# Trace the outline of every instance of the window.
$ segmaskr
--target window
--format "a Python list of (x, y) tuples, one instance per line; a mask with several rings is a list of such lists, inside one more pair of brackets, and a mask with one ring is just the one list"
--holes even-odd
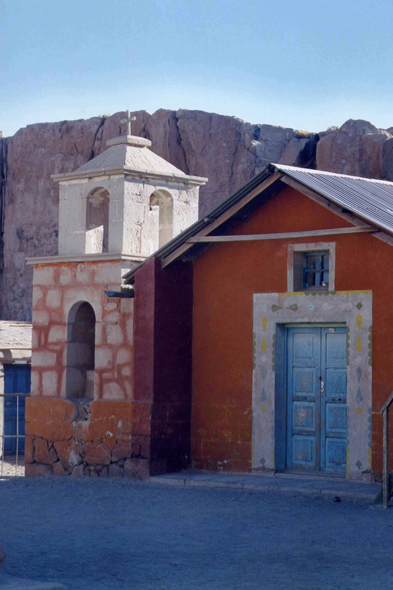
[(303, 290), (328, 290), (329, 286), (329, 251), (323, 251), (321, 252), (307, 252), (303, 253)]
[(292, 244), (288, 246), (288, 292), (321, 291), (335, 291), (335, 243), (315, 243), (313, 244)]

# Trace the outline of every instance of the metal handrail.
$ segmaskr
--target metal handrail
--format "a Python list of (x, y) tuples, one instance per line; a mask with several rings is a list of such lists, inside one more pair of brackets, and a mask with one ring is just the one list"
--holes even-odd
[(24, 396), (25, 397), (29, 397), (30, 395), (30, 393), (2, 393), (1, 392), (0, 397), (20, 397)]
[(391, 493), (391, 488), (389, 470), (389, 409), (393, 401), (393, 391), (382, 407), (380, 411), (383, 417), (383, 487), (382, 485), (383, 493), (383, 508), (388, 510)]

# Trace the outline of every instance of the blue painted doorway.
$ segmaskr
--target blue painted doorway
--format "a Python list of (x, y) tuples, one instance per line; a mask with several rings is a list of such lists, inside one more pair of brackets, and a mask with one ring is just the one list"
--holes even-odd
[[(21, 436), (18, 441), (18, 453), (22, 454), (24, 450), (25, 418), (25, 396), (10, 396), (8, 395), (4, 397), (4, 455), (15, 455), (17, 447), (17, 432)], [(31, 365), (8, 364), (3, 365), (4, 373), (4, 394), (21, 393), (30, 393)]]
[(287, 397), (286, 468), (340, 474), (346, 474), (347, 425), (347, 370), (346, 327), (296, 327), (287, 329)]

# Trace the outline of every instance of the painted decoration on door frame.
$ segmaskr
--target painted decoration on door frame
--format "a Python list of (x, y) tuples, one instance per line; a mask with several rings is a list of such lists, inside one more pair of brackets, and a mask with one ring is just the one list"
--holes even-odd
[(282, 453), (285, 453), (285, 425), (280, 417), (281, 398), (285, 393), (285, 361), (283, 363), (285, 334), (285, 324), (324, 324), (345, 323), (347, 330), (347, 372), (348, 386), (347, 395), (348, 417), (347, 465), (346, 472), (347, 478), (360, 480), (371, 470), (371, 416), (372, 392), (372, 291), (344, 291), (338, 292), (261, 293), (254, 295), (254, 320), (253, 355), (254, 359), (253, 382), (253, 408), (252, 439), (253, 447), (252, 468), (275, 469), (284, 468)]

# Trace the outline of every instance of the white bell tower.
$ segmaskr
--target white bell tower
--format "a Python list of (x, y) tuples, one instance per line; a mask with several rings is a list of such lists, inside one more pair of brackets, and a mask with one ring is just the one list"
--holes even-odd
[(146, 139), (131, 135), (131, 122), (133, 118), (127, 110), (127, 117), (122, 122), (127, 124), (127, 134), (107, 141), (108, 149), (72, 173), (53, 175), (53, 179), (59, 182), (60, 188), (59, 223), (59, 256), (63, 258), (79, 256), (89, 258), (101, 253), (103, 260), (116, 255), (125, 256), (131, 261), (139, 262), (198, 220), (199, 187), (208, 179), (187, 175), (150, 150), (151, 142)]

